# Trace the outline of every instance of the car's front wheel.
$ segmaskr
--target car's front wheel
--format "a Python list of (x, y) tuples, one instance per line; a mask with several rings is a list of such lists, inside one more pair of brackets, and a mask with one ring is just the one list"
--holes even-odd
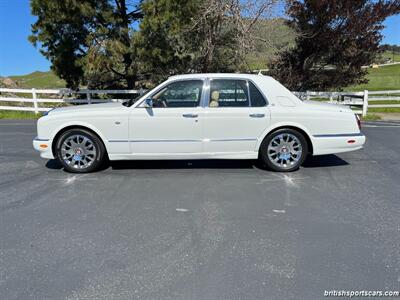
[(262, 143), (260, 149), (260, 158), (269, 169), (280, 172), (288, 172), (297, 170), (304, 161), (308, 153), (308, 146), (305, 137), (298, 131), (288, 128), (284, 128), (276, 131), (267, 136)]
[(100, 168), (104, 162), (106, 154), (105, 148), (101, 140), (94, 134), (88, 130), (80, 129), (70, 129), (61, 134), (56, 143), (55, 151), (60, 162), (66, 171), (77, 173), (85, 173), (94, 171)]

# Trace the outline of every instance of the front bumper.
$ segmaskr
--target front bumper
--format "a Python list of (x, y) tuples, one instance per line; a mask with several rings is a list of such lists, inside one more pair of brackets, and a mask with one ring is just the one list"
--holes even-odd
[(54, 159), (54, 156), (52, 152), (52, 140), (44, 139), (39, 139), (37, 136), (33, 141), (33, 148), (38, 151), (40, 152), (40, 156), (43, 158), (50, 159)]
[(366, 141), (366, 137), (361, 133), (357, 134), (338, 134), (318, 135), (314, 135), (312, 139), (313, 149), (313, 155), (319, 155), (339, 153), (353, 151), (358, 150), (362, 148)]

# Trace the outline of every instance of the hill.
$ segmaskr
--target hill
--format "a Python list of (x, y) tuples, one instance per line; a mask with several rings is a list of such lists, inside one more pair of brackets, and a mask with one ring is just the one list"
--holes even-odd
[[(251, 70), (267, 69), (270, 62), (277, 58), (277, 53), (295, 45), (296, 32), (292, 28), (288, 26), (285, 19), (279, 18), (269, 20), (260, 20), (255, 24), (252, 35), (261, 39), (255, 39), (254, 48), (251, 52), (247, 54), (245, 58), (246, 64)], [(267, 43), (261, 40), (264, 39), (269, 42)]]
[[(396, 65), (392, 65), (375, 68), (369, 68), (369, 74), (366, 76), (370, 83), (348, 87), (344, 90), (355, 91), (360, 91), (365, 89), (373, 91), (380, 90), (400, 90), (400, 64)], [(65, 88), (65, 81), (61, 79), (51, 71), (44, 72), (36, 71), (26, 75), (16, 76), (0, 77), (0, 87), (15, 88)], [(248, 64), (255, 69), (260, 68), (265, 68), (266, 65), (262, 63), (263, 59), (262, 58), (266, 59), (266, 56), (271, 55), (271, 52), (266, 51), (265, 53), (255, 51), (248, 56)], [(395, 60), (400, 62), (400, 54), (395, 55)], [(282, 24), (281, 32), (289, 32)], [(393, 57), (392, 53), (386, 52), (385, 57)], [(287, 44), (292, 39), (288, 36), (288, 41), (284, 42)]]
[(392, 65), (384, 66), (377, 68), (369, 68), (369, 74), (367, 75), (368, 83), (349, 87), (344, 90), (354, 91), (369, 90), (373, 91), (386, 90), (400, 90), (400, 64), (395, 64), (397, 65)]
[(27, 75), (15, 76), (11, 76), (2, 79), (4, 86), (4, 80), (8, 79), (6, 80), (13, 82), (16, 87), (23, 88), (65, 88), (65, 82), (57, 76), (51, 71), (46, 72), (36, 71)]

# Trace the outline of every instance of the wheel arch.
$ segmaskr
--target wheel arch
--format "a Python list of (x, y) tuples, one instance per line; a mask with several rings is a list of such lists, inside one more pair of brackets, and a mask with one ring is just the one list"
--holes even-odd
[(52, 153), (54, 157), (57, 157), (57, 152), (55, 148), (57, 143), (58, 138), (65, 132), (71, 129), (82, 129), (90, 132), (96, 136), (100, 140), (103, 145), (105, 150), (106, 150), (106, 157), (108, 157), (108, 151), (104, 139), (100, 133), (96, 130), (88, 126), (80, 124), (70, 124), (58, 129), (52, 140), (52, 146), (51, 144)]
[(278, 130), (287, 128), (290, 129), (297, 131), (303, 135), (307, 142), (308, 150), (309, 153), (312, 154), (314, 153), (314, 149), (312, 141), (310, 135), (305, 128), (296, 124), (280, 124), (270, 129), (265, 133), (264, 133), (258, 145), (257, 146), (257, 150), (259, 151), (261, 145), (267, 136)]

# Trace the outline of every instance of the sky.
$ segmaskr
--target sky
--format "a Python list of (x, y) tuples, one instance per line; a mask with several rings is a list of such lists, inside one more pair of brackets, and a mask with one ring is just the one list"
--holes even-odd
[[(39, 49), (36, 49), (28, 40), (31, 30), (31, 24), (35, 22), (35, 17), (30, 14), (29, 0), (0, 0), (0, 76), (21, 75), (27, 74), (36, 71), (48, 71), (50, 67), (50, 62), (40, 54)], [(400, 14), (387, 19), (384, 24), (386, 27), (383, 31), (384, 38), (382, 43), (400, 45)]]

